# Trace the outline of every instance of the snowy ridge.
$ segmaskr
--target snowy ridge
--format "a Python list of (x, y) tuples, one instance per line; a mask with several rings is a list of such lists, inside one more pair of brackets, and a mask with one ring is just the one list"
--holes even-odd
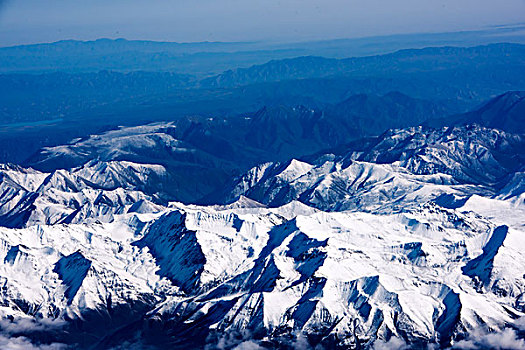
[(388, 131), (380, 137), (374, 145), (364, 151), (357, 159), (361, 160), (382, 163), (396, 163), (415, 174), (429, 174), (440, 173), (452, 175), (456, 180), (463, 182), (490, 185), (502, 180), (509, 172), (517, 171), (525, 162), (524, 148), (525, 140), (524, 135), (508, 133), (495, 129), (487, 128), (475, 125), (457, 127), (446, 127), (438, 129), (425, 128), (420, 126), (404, 129), (396, 129)]
[[(155, 214), (117, 214), (113, 223), (67, 224), (1, 230), (0, 269), (4, 285), (2, 315), (18, 322), (23, 319), (47, 320), (96, 319), (99, 326), (92, 330), (103, 346), (109, 346), (111, 339), (121, 339), (140, 332), (146, 342), (203, 346), (207, 342), (213, 344), (226, 334), (244, 335), (254, 341), (284, 344), (304, 335), (311, 346), (367, 346), (397, 338), (412, 344), (436, 343), (445, 346), (465, 338), (474, 329), (504, 330), (524, 315), (523, 298), (525, 287), (520, 266), (524, 266), (523, 226), (512, 220), (503, 226), (472, 211), (445, 208), (429, 203), (404, 213), (384, 215), (354, 212), (314, 212), (289, 218), (279, 215), (281, 208), (221, 209), (193, 206), (165, 209)], [(56, 336), (56, 342), (81, 342), (81, 331), (76, 331), (77, 337)], [(72, 331), (73, 324), (65, 322), (60, 329)], [(159, 329), (169, 330), (165, 337), (157, 338)]]
[(279, 206), (294, 200), (298, 200), (304, 203), (323, 210), (337, 211), (350, 210), (381, 212), (389, 212), (398, 210), (423, 203), (445, 194), (455, 195), (459, 197), (467, 197), (474, 193), (490, 193), (490, 189), (460, 184), (451, 176), (443, 174), (422, 175), (412, 174), (404, 168), (396, 165), (379, 164), (357, 161), (348, 161), (328, 160), (318, 165), (310, 165), (309, 170), (295, 178), (291, 179), (281, 173), (281, 165), (269, 167), (259, 181), (253, 182), (251, 187), (247, 187), (251, 174), (240, 178), (231, 193), (230, 200), (242, 195), (257, 201), (273, 206)]
[(241, 195), (271, 206), (280, 206), (293, 200), (297, 200), (320, 209), (334, 211), (351, 210), (381, 212), (391, 212), (433, 200), (443, 203), (442, 199), (447, 196), (461, 200), (477, 194), (487, 197), (514, 198), (517, 203), (521, 202), (523, 175), (521, 170), (525, 163), (525, 138), (521, 135), (515, 135), (492, 129), (476, 126), (433, 129), (418, 127), (388, 131), (376, 140), (360, 146), (352, 145), (345, 149), (312, 158), (307, 162), (293, 160), (287, 163), (270, 163), (254, 168), (236, 180), (225, 200), (232, 201)]
[(0, 201), (0, 224), (9, 227), (23, 227), (40, 224), (75, 223), (100, 220), (105, 221), (113, 221), (113, 215), (132, 211), (139, 212), (160, 210), (154, 196), (147, 195), (140, 191), (146, 186), (150, 178), (164, 175), (164, 169), (158, 165), (147, 165), (128, 162), (90, 162), (84, 166), (70, 171), (64, 170), (57, 170), (51, 173), (44, 173), (31, 169), (17, 168), (17, 173), (11, 168), (4, 167), (0, 172), (0, 187), (2, 194)]

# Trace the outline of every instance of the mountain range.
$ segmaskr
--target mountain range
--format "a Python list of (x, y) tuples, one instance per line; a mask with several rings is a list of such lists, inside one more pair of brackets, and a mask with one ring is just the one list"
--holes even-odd
[[(332, 348), (437, 344), (441, 346), (482, 344), (491, 330), (510, 334), (516, 346), (522, 344), (524, 283), (521, 274), (525, 260), (521, 239), (525, 206), (522, 189), (514, 196), (516, 177), (524, 180), (518, 168), (524, 163), (507, 164), (498, 157), (522, 148), (523, 137), (477, 126), (442, 129), (411, 128), (387, 132), (366, 152), (349, 151), (345, 157), (327, 153), (312, 164), (295, 160), (281, 165), (268, 164), (249, 171), (231, 193), (238, 198), (232, 204), (209, 206), (185, 205), (177, 202), (163, 203), (144, 193), (146, 184), (154, 183), (166, 173), (160, 165), (148, 165), (121, 161), (85, 164), (82, 168), (45, 173), (19, 167), (2, 168), (2, 272), (3, 332), (28, 342), (102, 348), (134, 345), (179, 348), (247, 345), (269, 347), (322, 346)], [(383, 152), (389, 152), (397, 150), (387, 163)], [(475, 169), (492, 169), (478, 177)], [(468, 149), (475, 153), (466, 158), (461, 154)], [(414, 153), (414, 143), (424, 151)]]
[[(56, 44), (0, 49), (0, 55), (50, 51), (49, 58), (64, 50), (64, 61), (91, 48), (96, 52), (79, 63), (79, 71), (63, 70), (33, 74), (11, 72), (0, 76), (2, 122), (0, 137), (0, 349), (518, 349), (525, 348), (525, 174), (524, 46), (519, 44), (499, 44), (467, 48), (447, 47), (406, 50), (377, 56), (346, 58), (303, 56), (237, 68), (220, 73), (142, 72), (121, 64), (119, 71), (89, 71), (101, 52), (114, 60), (127, 47), (148, 53), (135, 59), (138, 67), (161, 50), (170, 51), (155, 62), (161, 66), (177, 55), (190, 61), (203, 53), (235, 56), (236, 49), (259, 48), (258, 43), (221, 43), (177, 44), (102, 40), (94, 43), (64, 42)], [(317, 43), (326, 51), (335, 43)]]

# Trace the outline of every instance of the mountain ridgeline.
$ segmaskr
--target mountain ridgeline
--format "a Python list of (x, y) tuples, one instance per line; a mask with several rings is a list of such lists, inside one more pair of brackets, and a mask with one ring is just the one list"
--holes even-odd
[[(303, 106), (291, 107), (265, 107), (253, 113), (242, 114), (226, 118), (190, 117), (171, 122), (155, 123), (137, 127), (125, 127), (77, 140), (68, 144), (44, 148), (27, 160), (24, 164), (44, 172), (81, 167), (92, 160), (107, 162), (114, 161), (124, 161), (159, 164), (166, 168), (167, 174), (159, 194), (166, 200), (178, 200), (187, 203), (205, 203), (224, 201), (213, 196), (223, 190), (231, 178), (239, 175), (251, 168), (265, 162), (285, 162), (293, 158), (299, 158), (318, 153), (346, 154), (350, 150), (358, 155), (357, 160), (364, 159), (366, 152), (371, 152), (375, 143), (391, 144), (378, 137), (387, 129), (396, 129), (429, 123), (442, 123), (452, 118), (454, 122), (451, 126), (469, 124), (472, 117), (479, 121), (478, 125), (490, 128), (492, 120), (482, 119), (487, 113), (487, 107), (502, 99), (509, 102), (508, 108), (498, 104), (500, 113), (494, 120), (505, 120), (510, 125), (521, 125), (521, 115), (514, 112), (516, 92), (509, 92), (490, 101), (477, 110), (463, 115), (446, 118), (446, 109), (441, 104), (412, 98), (400, 93), (392, 93), (382, 96), (359, 95), (353, 96), (338, 104), (326, 105), (323, 110)], [(404, 149), (388, 148), (369, 160), (378, 163), (391, 162), (404, 159)], [(522, 145), (510, 137), (512, 148), (500, 154), (518, 157)], [(413, 152), (420, 151), (427, 140), (413, 141), (420, 131), (412, 133), (404, 142), (414, 141)], [(488, 169), (482, 168), (477, 170), (480, 176), (489, 176)], [(395, 130), (386, 136), (396, 140), (400, 139)], [(514, 130), (506, 128), (510, 134), (521, 134), (521, 129)], [(465, 155), (461, 152), (453, 156), (459, 159)], [(504, 159), (505, 163), (513, 164), (514, 159)]]
[[(402, 50), (394, 53), (379, 56), (343, 59), (331, 59), (312, 56), (281, 60), (276, 60), (260, 65), (232, 70), (208, 79), (202, 83), (206, 84), (225, 87), (239, 85), (248, 85), (254, 83), (335, 76), (372, 76), (395, 77), (402, 74), (443, 71), (456, 70), (458, 75), (471, 73), (491, 67), (502, 69), (506, 66), (509, 71), (515, 68), (523, 68), (525, 49), (522, 45), (508, 44), (494, 44), (492, 45), (469, 48), (445, 47), (428, 48), (417, 50)], [(495, 75), (501, 72), (497, 71)]]
[[(472, 111), (491, 98), (509, 91), (525, 91), (524, 46), (519, 44), (492, 44), (484, 46), (461, 48), (452, 47), (405, 50), (389, 54), (347, 59), (331, 59), (316, 57), (304, 57), (277, 60), (264, 64), (233, 70), (203, 78), (188, 71), (169, 70), (151, 71), (134, 69), (120, 70), (107, 66), (104, 70), (72, 71), (58, 67), (41, 70), (32, 74), (7, 71), (0, 76), (0, 161), (21, 163), (43, 147), (56, 146), (77, 138), (83, 138), (122, 126), (136, 126), (157, 121), (171, 121), (178, 123), (189, 117), (234, 119), (238, 114), (251, 114), (265, 106), (272, 108), (304, 106), (327, 114), (338, 114), (332, 107), (358, 95), (368, 95), (370, 105), (377, 96), (387, 100), (391, 93), (400, 93), (414, 99), (428, 101), (431, 105), (427, 110), (417, 106), (410, 107), (411, 114), (402, 113), (407, 122), (401, 124), (389, 123), (383, 126), (382, 116), (370, 115), (382, 113), (377, 106), (355, 112), (360, 120), (354, 129), (362, 129), (363, 120), (376, 122), (375, 132), (379, 133), (390, 127), (417, 125), (416, 119), (433, 119)], [(2, 62), (19, 56), (9, 53), (27, 50), (47, 57), (48, 50), (68, 57), (70, 50), (76, 51), (78, 43), (59, 43), (26, 47), (2, 49)], [(402, 106), (389, 108), (408, 108), (403, 96), (392, 97), (388, 104), (398, 103)], [(111, 47), (110, 42), (103, 41), (86, 44), (95, 48), (99, 45)], [(20, 135), (28, 142), (13, 147)], [(353, 101), (347, 111), (352, 115), (351, 109), (359, 101)], [(87, 50), (84, 55), (92, 58)], [(429, 117), (420, 117), (424, 112)]]

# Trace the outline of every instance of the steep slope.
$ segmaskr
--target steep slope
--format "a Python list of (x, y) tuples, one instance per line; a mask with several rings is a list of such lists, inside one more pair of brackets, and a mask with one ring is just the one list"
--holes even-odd
[(525, 91), (510, 91), (494, 98), (485, 103), (478, 109), (471, 112), (442, 119), (437, 119), (427, 123), (431, 125), (459, 125), (476, 123), (488, 127), (503, 130), (508, 132), (521, 134), (525, 133)]
[[(36, 344), (63, 343), (77, 348), (127, 346), (162, 348), (214, 347), (227, 342), (231, 348), (246, 341), (268, 348), (287, 346), (361, 347), (367, 348), (387, 342), (406, 342), (411, 345), (438, 344), (445, 346), (456, 343), (474, 331), (484, 329), (499, 332), (519, 324), (517, 320), (524, 316), (520, 301), (525, 290), (520, 267), (525, 263), (520, 237), (524, 228), (511, 219), (506, 227), (485, 218), (475, 212), (441, 208), (434, 204), (425, 204), (401, 214), (391, 214), (304, 212), (304, 208), (289, 218), (290, 207), (268, 209), (260, 206), (230, 209), (174, 204), (154, 214), (119, 214), (113, 223), (72, 224), (34, 226), (20, 230), (0, 228), (0, 269), (3, 282), (0, 329), (6, 334), (26, 337)], [(480, 286), (477, 270), (484, 278)]]
[(460, 184), (451, 176), (442, 174), (428, 175), (415, 175), (400, 166), (385, 165), (356, 161), (339, 161), (335, 159), (325, 159), (325, 161), (314, 165), (294, 160), (289, 163), (279, 164), (269, 164), (255, 168), (239, 179), (229, 193), (224, 201), (231, 201), (241, 195), (272, 206), (279, 206), (297, 200), (323, 210), (338, 211), (348, 210), (386, 212), (404, 210), (430, 200), (437, 200), (445, 195), (461, 198), (467, 197), (475, 193), (490, 194), (490, 189)]
[[(371, 348), (386, 344), (408, 344), (413, 347), (460, 345), (464, 342), (476, 342), (478, 332), (514, 338), (525, 314), (523, 272), (525, 257), (522, 239), (525, 211), (523, 200), (523, 136), (477, 126), (432, 129), (421, 127), (392, 130), (381, 135), (305, 159), (259, 165), (240, 178), (223, 195), (234, 203), (206, 207), (165, 201), (146, 193), (162, 193), (161, 183), (170, 177), (167, 167), (112, 158), (146, 159), (146, 152), (157, 150), (148, 158), (153, 161), (188, 144), (177, 140), (170, 125), (150, 125), (134, 129), (125, 128), (43, 151), (49, 159), (84, 162), (96, 153), (99, 159), (74, 168), (47, 173), (10, 165), (1, 167), (0, 279), (5, 287), (0, 290), (0, 329), (7, 337), (23, 337), (38, 346), (58, 342), (75, 348), (130, 346), (164, 348), (234, 347), (245, 342), (266, 348), (285, 347)], [(173, 147), (156, 149), (159, 144)]]
[(482, 127), (475, 125), (456, 127), (445, 127), (437, 129), (430, 129), (422, 127), (408, 128), (404, 130), (390, 130), (378, 138), (359, 155), (354, 154), (355, 159), (380, 163), (396, 163), (416, 174), (427, 174), (442, 173), (451, 175), (461, 182), (492, 185), (503, 179), (507, 175), (520, 169), (525, 163), (524, 135), (503, 132), (499, 130)]
[[(517, 186), (515, 197), (520, 191), (521, 168), (525, 162), (525, 139), (520, 135), (508, 134), (501, 131), (474, 126), (454, 128), (428, 129), (421, 127), (391, 130), (379, 137), (338, 148), (331, 153), (312, 157), (305, 162), (294, 160), (282, 163), (267, 163), (254, 168), (234, 181), (232, 187), (218, 196), (227, 202), (242, 195), (262, 203), (278, 207), (294, 199), (324, 210), (334, 210), (397, 211), (432, 199), (444, 205), (447, 198), (467, 198), (474, 193), (492, 197), (500, 191), (512, 193), (512, 188)], [(514, 175), (514, 179), (507, 186), (507, 181)], [(448, 205), (455, 205), (453, 199)]]
[(392, 128), (401, 128), (419, 125), (428, 120), (436, 119), (450, 113), (442, 104), (420, 99), (416, 99), (399, 92), (390, 92), (382, 96), (377, 96), (370, 94), (360, 94), (352, 96), (337, 104), (327, 109), (326, 113), (332, 122), (335, 118), (345, 120), (353, 125), (353, 128), (358, 130), (355, 136), (362, 137), (382, 134), (386, 130)]
[(314, 153), (320, 150), (337, 146), (362, 137), (379, 135), (389, 128), (399, 128), (409, 126), (418, 125), (429, 119), (438, 118), (447, 114), (447, 110), (442, 104), (413, 98), (397, 92), (391, 92), (382, 96), (378, 96), (371, 94), (361, 94), (351, 96), (339, 103), (318, 108), (313, 108), (302, 106), (288, 107), (284, 106), (274, 107), (265, 107), (249, 116), (250, 120), (247, 132), (241, 128), (231, 138), (239, 137), (239, 143), (274, 154), (276, 158), (287, 159), (301, 155)]
[(158, 209), (158, 204), (163, 202), (156, 197), (145, 194), (139, 190), (149, 189), (149, 193), (154, 191), (148, 187), (152, 180), (165, 176), (164, 167), (156, 165), (138, 164), (127, 162), (92, 162), (71, 171), (59, 170), (49, 173), (44, 173), (31, 169), (25, 169), (20, 167), (4, 166), (0, 171), (0, 188), (2, 192), (0, 199), (0, 225), (7, 227), (23, 227), (39, 224), (75, 223), (97, 221), (112, 221), (114, 214), (129, 212), (147, 212)]

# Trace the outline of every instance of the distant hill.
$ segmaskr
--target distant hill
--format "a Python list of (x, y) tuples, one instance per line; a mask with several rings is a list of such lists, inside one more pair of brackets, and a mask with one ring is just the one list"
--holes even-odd
[(248, 66), (259, 63), (263, 63), (274, 58), (293, 57), (301, 54), (300, 50), (291, 51), (284, 48), (267, 50), (257, 43), (231, 43), (215, 42), (181, 43), (148, 41), (99, 39), (94, 41), (87, 41), (67, 40), (54, 43), (16, 46), (0, 48), (0, 73), (38, 73), (59, 72), (77, 73), (96, 72), (102, 70), (113, 70), (122, 72), (137, 71), (141, 70), (159, 72), (169, 71), (174, 73), (204, 75), (215, 73), (234, 67)]
[(309, 56), (280, 60), (273, 60), (262, 65), (256, 65), (249, 68), (240, 68), (228, 71), (215, 77), (208, 78), (201, 83), (205, 86), (228, 87), (258, 83), (298, 79), (318, 78), (334, 76), (348, 76), (361, 77), (368, 76), (395, 77), (399, 75), (439, 71), (446, 78), (458, 77), (466, 72), (484, 73), (489, 69), (496, 68), (500, 71), (502, 67), (512, 68), (517, 67), (523, 68), (525, 64), (525, 45), (515, 44), (494, 44), (467, 48), (459, 47), (431, 47), (423, 49), (400, 50), (394, 53), (376, 56), (339, 59)]
[[(111, 114), (115, 120), (126, 114), (126, 121), (137, 118), (137, 114), (146, 115), (158, 120), (167, 114), (178, 115), (182, 109), (191, 113), (233, 114), (251, 110), (264, 105), (332, 104), (356, 94), (384, 95), (394, 90), (412, 97), (446, 104), (456, 113), (465, 112), (489, 98), (507, 91), (525, 90), (525, 45), (498, 44), (471, 48), (432, 48), (400, 51), (392, 54), (339, 60), (319, 57), (301, 57), (293, 59), (277, 60), (245, 69), (239, 69), (202, 80), (187, 73), (133, 71), (126, 73), (106, 70), (89, 73), (69, 73), (64, 71), (41, 74), (0, 74), (0, 115), (3, 124), (40, 121), (61, 118), (68, 119), (72, 115), (91, 120), (96, 113)], [(114, 47), (103, 42), (95, 44), (68, 42), (49, 46), (50, 56), (59, 55), (61, 46), (84, 47), (109, 47), (113, 53)], [(163, 47), (163, 43), (119, 42), (117, 46), (131, 47), (144, 45), (145, 49)], [(0, 63), (2, 54), (10, 50), (23, 50), (19, 47), (0, 49)], [(146, 111), (138, 112), (145, 105), (152, 106)], [(219, 45), (223, 44), (203, 43), (203, 47)], [(27, 50), (34, 50), (33, 46), (28, 46)], [(158, 113), (166, 109), (170, 113)], [(67, 72), (67, 62), (63, 67)]]
[(457, 115), (442, 119), (438, 119), (428, 122), (429, 125), (448, 125), (471, 124), (476, 123), (485, 126), (515, 133), (525, 133), (525, 91), (511, 91), (500, 95), (490, 100), (478, 109), (464, 114)]
[(473, 46), (501, 42), (525, 43), (525, 39), (517, 35), (525, 26), (490, 28), (485, 30), (444, 33), (424, 33), (358, 38), (296, 42), (202, 42), (186, 43), (117, 39), (100, 39), (92, 41), (65, 40), (52, 43), (0, 47), (0, 73), (42, 73), (59, 71), (73, 73), (113, 70), (123, 72), (143, 70), (148, 71), (167, 71), (175, 73), (209, 76), (229, 69), (244, 68), (274, 60), (304, 56), (319, 56), (335, 58), (360, 57), (389, 53), (406, 48), (419, 48), (451, 45), (458, 46)]

